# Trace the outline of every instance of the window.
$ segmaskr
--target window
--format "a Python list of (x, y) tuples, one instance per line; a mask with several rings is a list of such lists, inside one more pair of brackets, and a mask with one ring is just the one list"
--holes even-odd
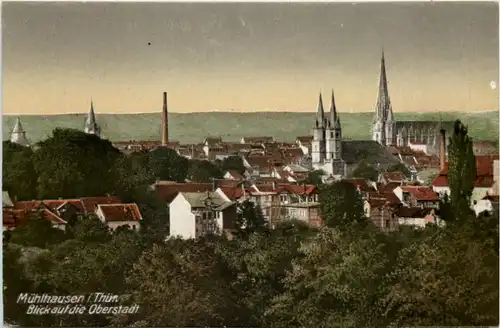
[(337, 130), (336, 134), (336, 138), (340, 138), (340, 134)]
[(332, 132), (330, 132), (330, 137), (333, 138), (334, 137), (334, 133)]
[(386, 228), (390, 228), (390, 220), (386, 219), (385, 222), (385, 226)]
[(282, 195), (284, 194), (280, 195), (280, 201), (282, 202), (286, 202), (286, 197), (287, 199), (286, 195)]

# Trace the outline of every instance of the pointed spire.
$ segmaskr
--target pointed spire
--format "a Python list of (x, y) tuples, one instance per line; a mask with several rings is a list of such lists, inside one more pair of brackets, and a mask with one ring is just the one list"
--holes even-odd
[(10, 140), (13, 144), (14, 143), (24, 146), (29, 146), (29, 142), (26, 136), (26, 133), (23, 128), (19, 117), (17, 117), (13, 130), (11, 131)]
[(389, 114), (389, 110), (392, 112), (388, 90), (388, 85), (386, 72), (385, 61), (385, 57), (383, 47), (382, 49), (381, 64), (380, 69), (379, 84), (377, 100), (376, 105), (376, 115), (375, 119), (385, 121), (388, 117), (388, 116), (393, 114)]
[(329, 121), (330, 127), (339, 128), (340, 126), (340, 121), (339, 116), (336, 110), (336, 107), (334, 94), (334, 90), (332, 88), (331, 103), (330, 110), (330, 114)]
[(316, 126), (319, 127), (323, 127), (324, 117), (324, 111), (322, 97), (321, 91), (319, 94), (319, 98), (317, 107), (316, 120)]
[(88, 112), (86, 120), (84, 129), (85, 133), (90, 134), (96, 134), (94, 135), (100, 136), (100, 128), (96, 121), (96, 120), (93, 103), (93, 99), (91, 97), (91, 104), (89, 112)]

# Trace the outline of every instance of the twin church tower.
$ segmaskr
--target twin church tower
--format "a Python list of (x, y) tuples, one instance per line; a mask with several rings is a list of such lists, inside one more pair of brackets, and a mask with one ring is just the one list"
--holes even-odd
[[(328, 115), (325, 115), (321, 92), (319, 98), (315, 122), (313, 129), (313, 137), (311, 155), (312, 164), (314, 169), (322, 170), (329, 175), (345, 175), (346, 171), (346, 164), (343, 159), (343, 145), (342, 130), (339, 116), (337, 112), (333, 90), (332, 92), (330, 108)], [(379, 87), (373, 124), (372, 129), (372, 140), (383, 145), (388, 145), (393, 144), (392, 136), (393, 120), (392, 106), (390, 102), (388, 91), (385, 64), (384, 54), (382, 51), (381, 68), (379, 82)]]

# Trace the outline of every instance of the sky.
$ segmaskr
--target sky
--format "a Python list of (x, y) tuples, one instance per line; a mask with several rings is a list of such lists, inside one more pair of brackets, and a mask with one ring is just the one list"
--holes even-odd
[(46, 114), (87, 112), (92, 98), (97, 113), (161, 112), (163, 91), (168, 91), (169, 112), (233, 111), (315, 111), (319, 91), (323, 92), (326, 108), (331, 90), (335, 90), (336, 105), (340, 112), (365, 112), (375, 110), (382, 47), (385, 54), (390, 96), (394, 112), (479, 111), (498, 109), (498, 88), (492, 88), (492, 82), (498, 83), (499, 66), (498, 3), (237, 3), (54, 3), (2, 2), (2, 111), (6, 114)]

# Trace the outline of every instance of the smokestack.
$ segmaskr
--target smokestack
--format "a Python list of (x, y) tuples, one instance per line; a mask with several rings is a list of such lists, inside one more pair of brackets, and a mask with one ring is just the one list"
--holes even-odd
[(444, 170), (446, 161), (445, 162), (446, 146), (446, 131), (443, 129), (441, 129), (440, 132), (440, 151), (439, 155), (440, 163), (440, 171), (442, 171)]
[(168, 115), (167, 96), (167, 92), (163, 92), (163, 101), (162, 120), (162, 146), (167, 146), (168, 142)]

